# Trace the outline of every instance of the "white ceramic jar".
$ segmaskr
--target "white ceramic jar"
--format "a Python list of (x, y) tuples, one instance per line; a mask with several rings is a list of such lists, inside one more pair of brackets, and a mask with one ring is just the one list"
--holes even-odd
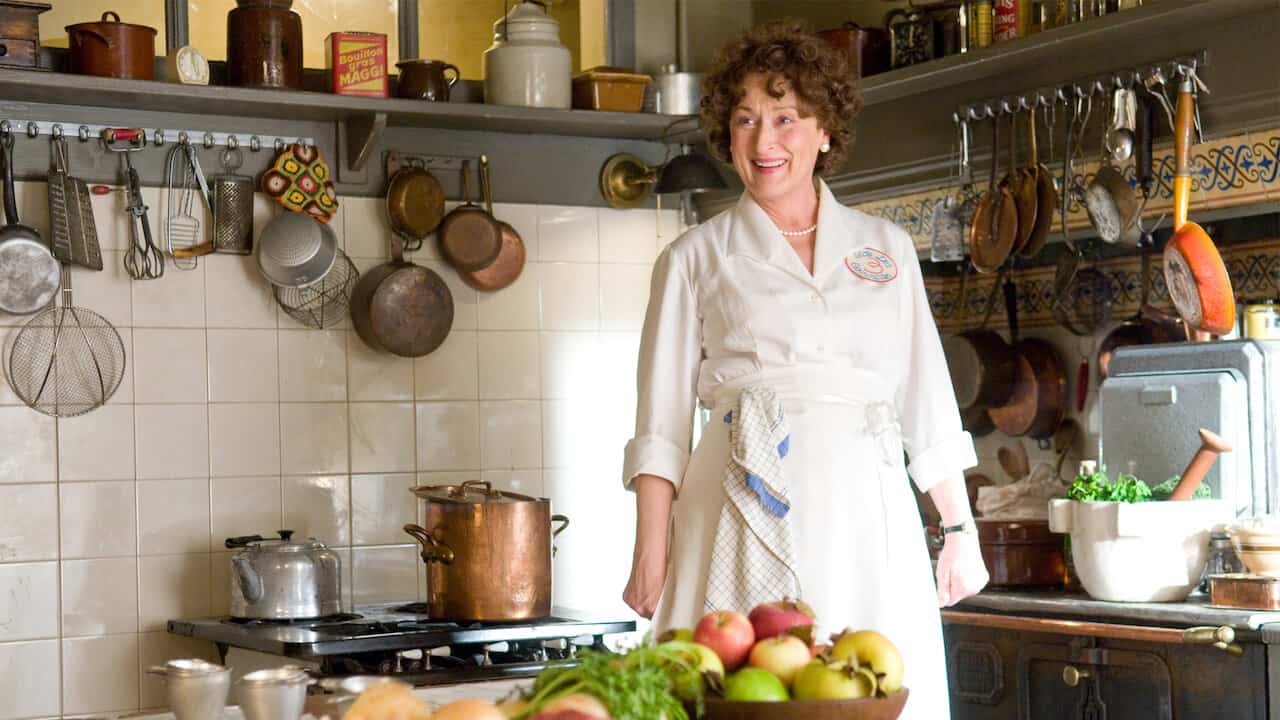
[(571, 107), (571, 85), (572, 73), (570, 51), (560, 43), (558, 21), (547, 14), (541, 3), (526, 0), (514, 6), (506, 17), (494, 22), (494, 43), (483, 55), (485, 103), (503, 105), (567, 109)]

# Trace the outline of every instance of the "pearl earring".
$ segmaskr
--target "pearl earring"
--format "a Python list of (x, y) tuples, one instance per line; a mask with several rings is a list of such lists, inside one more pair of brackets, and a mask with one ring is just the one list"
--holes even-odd
[(824, 142), (820, 147), (820, 152), (826, 153), (826, 152), (830, 151), (831, 147), (829, 142)]

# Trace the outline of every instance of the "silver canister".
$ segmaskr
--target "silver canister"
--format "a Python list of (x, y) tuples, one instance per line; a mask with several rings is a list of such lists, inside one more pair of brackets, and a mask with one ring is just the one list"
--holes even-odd
[(238, 683), (240, 706), (246, 720), (300, 720), (306, 703), (307, 688), (313, 681), (302, 669), (292, 666), (260, 670), (248, 673)]
[(239, 149), (229, 147), (221, 153), (223, 173), (209, 178), (213, 216), (213, 236), (215, 252), (244, 255), (252, 254), (253, 246), (253, 206), (254, 182), (252, 177), (235, 173), (242, 166), (243, 157)]
[(178, 659), (167, 662), (164, 666), (154, 666), (148, 669), (147, 673), (163, 677), (169, 705), (177, 720), (219, 720), (226, 703), (231, 681), (229, 668), (199, 659)]
[(675, 65), (663, 66), (664, 71), (654, 76), (654, 111), (660, 114), (673, 115), (696, 115), (700, 112), (701, 86), (704, 77), (704, 73), (678, 72)]

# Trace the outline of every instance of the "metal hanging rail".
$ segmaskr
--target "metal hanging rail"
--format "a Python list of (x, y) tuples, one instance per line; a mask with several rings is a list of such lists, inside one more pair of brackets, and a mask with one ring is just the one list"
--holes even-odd
[[(225, 147), (233, 149), (245, 147), (254, 152), (267, 148), (278, 151), (293, 143), (314, 147), (315, 139), (308, 137), (291, 137), (246, 133), (232, 133), (216, 131), (163, 129), (143, 130), (143, 143), (160, 147), (169, 142), (199, 144), (206, 148)], [(0, 120), (0, 131), (22, 133), (33, 139), (43, 135), (55, 138), (66, 137), (76, 137), (82, 142), (96, 141), (104, 131), (120, 125), (64, 123), (49, 121), (31, 121), (9, 118)]]
[[(1018, 94), (985, 99), (961, 105), (951, 116), (954, 123), (978, 121), (1030, 110), (1033, 106), (1046, 107), (1105, 94), (1116, 88), (1143, 85), (1159, 98), (1164, 94), (1155, 88), (1169, 83), (1169, 78), (1189, 74), (1194, 77), (1198, 69), (1209, 65), (1208, 51), (1203, 50), (1191, 56), (1183, 56), (1113, 72), (1099, 74), (1056, 85), (1034, 89)], [(1171, 118), (1172, 105), (1165, 109)]]

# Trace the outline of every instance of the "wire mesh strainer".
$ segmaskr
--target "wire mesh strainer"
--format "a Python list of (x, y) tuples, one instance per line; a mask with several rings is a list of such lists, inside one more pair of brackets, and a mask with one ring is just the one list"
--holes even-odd
[(22, 401), (39, 412), (56, 417), (71, 417), (84, 414), (101, 406), (116, 392), (124, 376), (126, 361), (124, 344), (115, 327), (98, 313), (73, 305), (69, 267), (65, 263), (62, 267), (62, 305), (49, 307), (35, 315), (18, 331), (10, 347), (7, 365), (8, 380), (13, 390)]
[(337, 255), (329, 272), (314, 284), (302, 287), (273, 285), (273, 294), (278, 303), (290, 317), (301, 324), (317, 329), (334, 326), (348, 313), (350, 297), (359, 276), (357, 269), (348, 257), (341, 250), (337, 250)]

